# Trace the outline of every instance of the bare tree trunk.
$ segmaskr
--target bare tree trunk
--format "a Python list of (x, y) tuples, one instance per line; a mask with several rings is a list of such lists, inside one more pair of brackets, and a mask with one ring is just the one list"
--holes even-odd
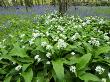
[(59, 6), (59, 12), (62, 16), (67, 10), (67, 2), (68, 4), (67, 0), (58, 0)]

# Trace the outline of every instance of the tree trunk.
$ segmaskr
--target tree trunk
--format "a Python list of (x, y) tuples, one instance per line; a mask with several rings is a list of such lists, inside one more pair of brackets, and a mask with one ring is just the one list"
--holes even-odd
[(62, 16), (67, 10), (67, 0), (58, 0), (59, 6), (59, 12)]

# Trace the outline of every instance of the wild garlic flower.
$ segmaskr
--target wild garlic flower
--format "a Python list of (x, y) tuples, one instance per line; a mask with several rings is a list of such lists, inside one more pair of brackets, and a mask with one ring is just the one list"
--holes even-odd
[(20, 38), (22, 38), (26, 35), (24, 34), (22, 34), (21, 33)]
[(61, 34), (60, 33), (60, 37), (61, 37), (66, 40), (67, 38), (65, 35)]
[(99, 73), (100, 74), (101, 74), (106, 70), (100, 66), (97, 66), (95, 69), (95, 71)]
[(37, 55), (33, 58), (36, 60), (38, 61), (36, 62), (40, 62), (41, 61), (41, 57), (40, 59), (39, 55)]
[(74, 52), (70, 52), (72, 53), (70, 54), (74, 56), (76, 54)]
[(17, 65), (19, 66), (15, 67), (15, 70), (18, 71), (23, 67), (21, 65)]
[(44, 47), (46, 47), (48, 43), (46, 42), (41, 42), (41, 46)]
[(63, 32), (64, 30), (65, 29), (61, 26), (57, 26), (59, 27), (57, 29)]
[(57, 44), (58, 49), (62, 48), (66, 48), (67, 47), (67, 43), (62, 39), (59, 39), (58, 42), (58, 46)]
[(36, 38), (32, 38), (29, 42), (30, 45), (34, 43), (34, 39)]
[(42, 35), (39, 33), (33, 33), (33, 37), (36, 38)]
[(55, 41), (58, 41), (59, 37), (53, 37), (54, 42)]
[(99, 22), (99, 24), (104, 24), (105, 22), (102, 18)]
[(70, 66), (70, 71), (75, 73), (76, 71), (76, 67), (74, 66)]
[(102, 81), (100, 82), (106, 82), (106, 78), (102, 78)]
[(107, 41), (110, 39), (108, 35), (107, 37), (107, 33), (104, 34), (104, 39)]
[(92, 45), (96, 46), (100, 46), (100, 42), (95, 38), (91, 38), (90, 42), (89, 40), (88, 42)]
[(46, 57), (49, 58), (53, 55), (52, 54), (48, 52), (47, 51)]
[(109, 80), (110, 78), (110, 71), (108, 74)]
[(48, 31), (46, 32), (46, 36), (49, 36), (50, 35)]
[(73, 41), (79, 38), (80, 38), (80, 37), (79, 33), (75, 33), (70, 39), (72, 40), (70, 41)]
[(51, 45), (47, 45), (46, 48), (46, 50), (51, 50), (53, 47)]
[(36, 55), (34, 58), (35, 60), (39, 58), (39, 55)]
[(46, 64), (51, 64), (51, 62), (49, 61), (47, 61)]

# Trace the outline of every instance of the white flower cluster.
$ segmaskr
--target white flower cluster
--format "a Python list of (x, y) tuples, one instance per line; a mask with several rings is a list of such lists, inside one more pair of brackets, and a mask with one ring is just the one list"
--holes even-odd
[(72, 54), (74, 57), (75, 53), (76, 52), (71, 52), (71, 56)]
[(76, 39), (80, 38), (80, 37), (79, 33), (75, 33), (70, 39), (72, 41), (76, 40)]
[(110, 71), (108, 74), (109, 80), (110, 78)]
[(107, 42), (109, 40), (109, 36), (106, 35), (109, 33), (105, 33), (104, 36), (104, 38)]
[(58, 26), (57, 30), (59, 30), (63, 32), (64, 31), (64, 27), (60, 26)]
[(34, 42), (35, 38), (32, 38), (29, 42), (29, 43), (31, 46)]
[(51, 50), (53, 47), (51, 45), (47, 45), (46, 48), (46, 50)]
[(52, 54), (48, 52), (47, 51), (46, 57), (49, 58), (53, 55)]
[(21, 65), (17, 65), (19, 66), (15, 67), (15, 70), (18, 71), (23, 67)]
[(40, 59), (39, 55), (37, 55), (33, 58), (36, 60), (38, 61), (36, 62), (40, 62), (41, 61), (41, 57)]
[(99, 24), (104, 24), (105, 22), (102, 18), (99, 22)]
[(65, 35), (61, 34), (60, 33), (60, 37), (66, 40), (67, 38)]
[(49, 61), (47, 61), (46, 64), (48, 64), (48, 65), (52, 63)]
[(20, 38), (22, 38), (26, 35), (24, 34), (22, 34), (21, 33)]
[(70, 71), (75, 73), (76, 71), (76, 67), (74, 66), (70, 66)]
[(58, 49), (66, 48), (67, 47), (67, 43), (62, 39), (59, 39), (58, 42), (58, 46), (57, 44)]
[(90, 42), (89, 40), (88, 42), (92, 45), (96, 46), (100, 46), (100, 42), (95, 38), (91, 38)]
[(33, 33), (32, 36), (33, 34), (33, 38), (36, 38), (42, 35), (39, 33)]
[(41, 42), (41, 46), (44, 47), (45, 47), (49, 44), (46, 42)]
[(101, 74), (106, 70), (100, 66), (97, 66), (95, 69), (95, 71), (99, 73), (100, 74)]
[(106, 78), (102, 78), (101, 82), (106, 82)]

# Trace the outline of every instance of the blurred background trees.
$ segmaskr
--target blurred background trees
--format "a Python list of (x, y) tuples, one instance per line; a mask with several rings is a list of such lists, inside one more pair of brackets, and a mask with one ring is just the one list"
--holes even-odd
[(6, 7), (11, 6), (26, 6), (26, 9), (29, 7), (36, 5), (50, 5), (59, 6), (59, 12), (62, 14), (66, 13), (64, 12), (67, 11), (68, 7), (69, 6), (73, 5), (76, 6), (80, 6), (78, 5), (82, 6), (81, 5), (87, 6), (87, 5), (91, 6), (95, 5), (93, 6), (99, 6), (103, 5), (101, 6), (107, 5), (105, 6), (110, 6), (110, 0), (0, 0), (0, 6)]

